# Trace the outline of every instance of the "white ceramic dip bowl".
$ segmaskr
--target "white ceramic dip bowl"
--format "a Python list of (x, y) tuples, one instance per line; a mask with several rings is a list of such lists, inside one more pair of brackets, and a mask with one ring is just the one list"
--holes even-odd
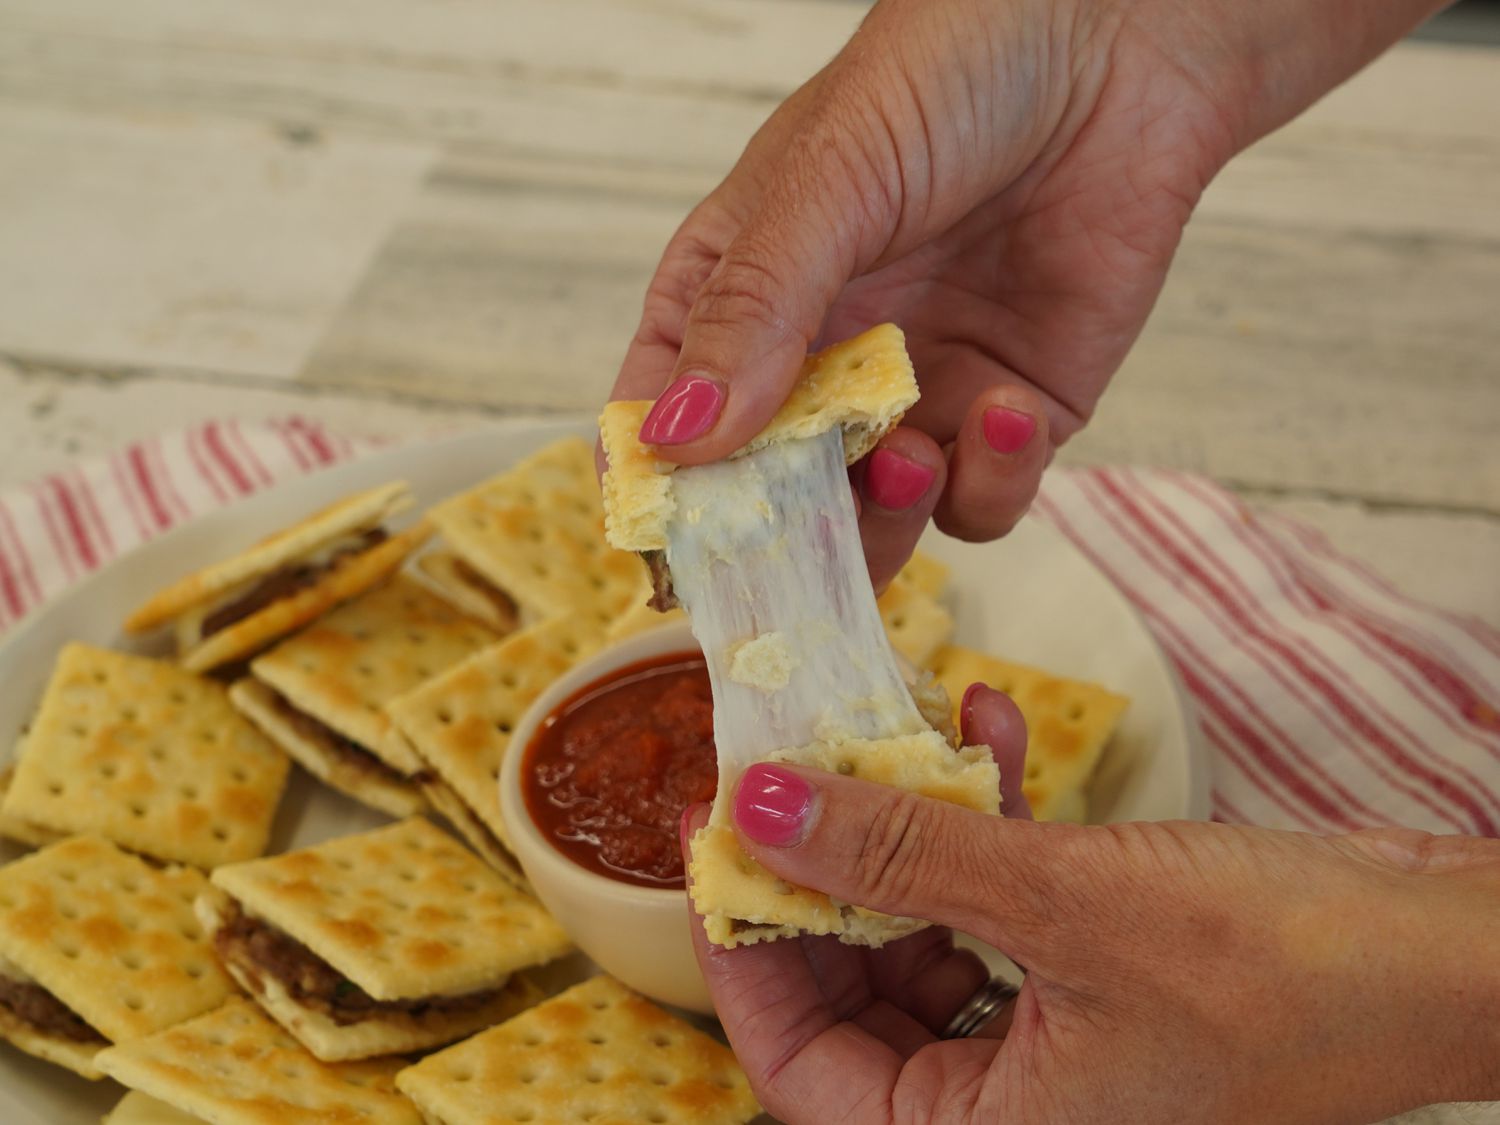
[(570, 696), (626, 666), (675, 653), (699, 651), (687, 624), (674, 624), (638, 634), (609, 647), (569, 671), (540, 696), (518, 721), (499, 779), (501, 811), (513, 851), (541, 901), (571, 936), (578, 947), (605, 971), (639, 992), (665, 1003), (708, 1015), (713, 1009), (691, 946), (689, 902), (685, 890), (633, 885), (586, 869), (553, 846), (533, 819), (525, 801), (522, 773), (532, 740), (549, 715)]

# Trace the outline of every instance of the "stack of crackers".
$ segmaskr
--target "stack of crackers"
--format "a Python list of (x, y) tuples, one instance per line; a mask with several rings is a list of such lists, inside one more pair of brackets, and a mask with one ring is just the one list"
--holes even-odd
[[(110, 1121), (478, 1121), (489, 1117), (480, 1094), (526, 1059), (514, 1046), (540, 1036), (523, 1092), (535, 1107), (566, 1101), (577, 1086), (595, 1095), (599, 1118), (743, 1122), (759, 1111), (728, 1049), (604, 977), (552, 1001), (535, 970), (572, 952), (568, 937), (531, 894), (507, 847), (494, 783), (520, 713), (559, 676), (614, 636), (643, 627), (648, 578), (638, 560), (607, 547), (590, 446), (573, 439), (555, 444), (396, 532), (384, 524), (412, 503), (399, 483), (357, 494), (164, 590), (128, 618), (127, 632), (171, 631), (175, 661), (71, 643), (63, 649), (12, 767), (0, 780), (0, 834), (40, 850), (0, 869), (0, 1039), (92, 1080), (110, 1075), (132, 1089)], [(394, 819), (388, 826), (278, 855), (264, 855), (292, 760), (321, 783)], [(443, 1092), (455, 1041), (474, 1077), (467, 1102), (448, 1103)], [(434, 825), (428, 814), (445, 817), (469, 847)]]
[[(652, 583), (640, 560), (606, 546), (591, 447), (574, 438), (555, 443), (396, 531), (384, 524), (413, 503), (399, 482), (358, 494), (165, 589), (127, 619), (128, 632), (170, 629), (178, 651), (173, 661), (72, 643), (63, 649), (11, 769), (0, 775), (0, 834), (39, 850), (0, 869), (0, 1039), (91, 1079), (110, 1075), (133, 1089), (109, 1120), (238, 1122), (356, 1120), (448, 1123), (553, 1119), (563, 1103), (590, 1120), (743, 1122), (758, 1112), (745, 1080), (726, 1048), (602, 976), (550, 999), (534, 970), (569, 953), (568, 937), (533, 897), (510, 851), (495, 784), (521, 714), (559, 675), (606, 644), (664, 620), (646, 605)], [(1025, 789), (1041, 815), (1078, 814), (1082, 788), (1125, 701), (1100, 688), (1058, 679), (953, 646), (945, 567), (918, 555), (879, 601), (895, 649), (958, 697), (977, 678), (1015, 694), (1033, 734)], [(291, 761), (321, 783), (394, 819), (386, 827), (278, 855), (265, 856)], [(467, 848), (427, 819), (445, 819)]]

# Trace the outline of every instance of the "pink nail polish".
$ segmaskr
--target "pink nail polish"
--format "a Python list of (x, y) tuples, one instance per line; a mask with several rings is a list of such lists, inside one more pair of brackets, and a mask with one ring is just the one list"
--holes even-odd
[(889, 510), (900, 511), (909, 508), (919, 500), (930, 486), (935, 476), (934, 471), (887, 449), (878, 449), (870, 457), (864, 474), (864, 491), (874, 503)]
[(672, 383), (656, 401), (643, 422), (640, 433), (641, 442), (653, 445), (671, 445), (689, 442), (707, 433), (717, 421), (721, 413), (726, 395), (724, 386), (717, 381), (701, 375), (683, 375)]
[(759, 763), (749, 767), (741, 777), (734, 795), (733, 811), (736, 824), (751, 839), (762, 844), (784, 847), (798, 843), (803, 837), (815, 797), (813, 788), (797, 774), (773, 764)]
[(1026, 446), (1035, 432), (1037, 425), (1036, 419), (1024, 413), (1000, 407), (987, 408), (982, 417), (982, 432), (987, 443), (998, 452), (1004, 454), (1016, 453)]

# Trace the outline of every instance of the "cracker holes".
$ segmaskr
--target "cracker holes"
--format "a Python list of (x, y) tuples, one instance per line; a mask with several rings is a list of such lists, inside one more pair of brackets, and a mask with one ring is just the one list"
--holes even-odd
[(586, 1041), (592, 1045), (601, 1046), (607, 1042), (607, 1037), (596, 1031), (586, 1034)]
[(186, 940), (196, 942), (202, 937), (201, 931), (195, 923), (185, 922), (178, 929), (179, 934)]
[(506, 717), (495, 720), (495, 728), (499, 733), (507, 735), (511, 734), (513, 729), (513, 725), (510, 718)]
[(502, 674), (500, 681), (503, 686), (507, 688), (516, 688), (518, 681), (516, 674), (512, 671), (508, 670)]
[(524, 1085), (530, 1085), (536, 1082), (538, 1076), (535, 1071), (528, 1069), (523, 1069), (518, 1075), (519, 1081)]
[(852, 760), (845, 759), (838, 762), (836, 768), (838, 774), (846, 776), (852, 776), (855, 772), (855, 767)]
[[(70, 904), (63, 904), (58, 909), (58, 913), (63, 919), (71, 921), (76, 920), (79, 916), (77, 909)], [(10, 909), (11, 901), (7, 899), (0, 902), (0, 908)]]
[(215, 826), (211, 831), (211, 835), (214, 840), (220, 842), (226, 842), (229, 838), (228, 830), (221, 826)]
[(87, 727), (80, 723), (74, 723), (69, 726), (69, 730), (72, 735), (79, 738), (86, 737), (89, 732)]
[(1065, 717), (1071, 721), (1077, 721), (1083, 718), (1086, 710), (1084, 705), (1080, 702), (1075, 701), (1068, 706), (1065, 711)]
[(605, 1074), (600, 1068), (591, 1066), (585, 1071), (584, 1076), (585, 1080), (591, 1084), (599, 1084), (603, 1082), (605, 1078)]
[(356, 666), (356, 671), (358, 675), (368, 678), (374, 676), (375, 672), (370, 665), (362, 663)]
[(662, 1125), (669, 1120), (666, 1113), (659, 1109), (655, 1109), (648, 1113), (646, 1120), (654, 1125)]
[(200, 795), (200, 791), (197, 785), (191, 784), (184, 784), (178, 787), (179, 794), (185, 799), (190, 801), (197, 800)]
[(904, 614), (898, 614), (892, 616), (890, 623), (891, 627), (896, 629), (900, 629), (904, 627), (906, 622), (906, 618)]
[(447, 709), (439, 709), (436, 714), (438, 721), (444, 725), (450, 725), (454, 720), (453, 713)]
[(128, 876), (120, 881), (119, 887), (128, 894), (135, 894), (141, 890), (141, 885), (138, 879), (132, 876)]
[[(535, 1031), (526, 1031), (522, 1037), (523, 1046), (536, 1047), (541, 1045), (543, 1041), (542, 1036)], [(598, 1041), (602, 1042), (602, 1039)]]
[(62, 795), (66, 787), (59, 781), (54, 780), (48, 782), (46, 787), (48, 794), (55, 797)]
[(647, 1075), (648, 1079), (652, 1084), (660, 1087), (664, 1087), (670, 1085), (673, 1077), (667, 1072), (659, 1070), (654, 1070)]
[(334, 867), (342, 871), (349, 871), (353, 869), (354, 865), (352, 861), (348, 858), (343, 856), (336, 856), (331, 861)]
[(186, 704), (188, 701), (186, 693), (180, 689), (172, 689), (169, 693), (168, 697), (171, 702), (178, 705)]
[(408, 869), (403, 869), (397, 872), (397, 876), (400, 881), (408, 883), (416, 882), (418, 877), (415, 872)]
[(154, 744), (147, 749), (147, 755), (152, 761), (159, 762), (165, 761), (167, 757), (166, 751), (159, 745)]
[(233, 780), (238, 783), (246, 783), (249, 779), (249, 775), (247, 769), (237, 766), (230, 771), (230, 775)]
[(521, 1123), (532, 1122), (535, 1118), (535, 1114), (533, 1110), (528, 1107), (515, 1109), (510, 1112), (510, 1120)]
[(140, 996), (134, 995), (128, 995), (124, 997), (124, 1004), (127, 1009), (133, 1012), (139, 1012), (143, 1010), (145, 1006), (145, 1002)]
[(147, 810), (143, 802), (137, 801), (131, 801), (128, 806), (128, 810), (131, 816), (137, 819), (145, 818)]
[(57, 875), (61, 881), (69, 884), (73, 884), (77, 882), (78, 876), (77, 872), (70, 869), (65, 869)]
[(182, 968), (186, 976), (193, 980), (201, 980), (206, 974), (207, 970), (204, 965), (195, 963), (190, 963)]
[(100, 776), (107, 780), (114, 780), (118, 775), (119, 771), (117, 766), (112, 763), (106, 763), (100, 767), (99, 772)]
[(1034, 780), (1042, 774), (1042, 769), (1038, 764), (1032, 763), (1026, 766), (1023, 777), (1027, 780)]
[(662, 1032), (656, 1032), (651, 1035), (650, 1042), (655, 1046), (659, 1048), (665, 1048), (670, 1046), (673, 1042), (672, 1037)]
[(81, 950), (77, 945), (70, 943), (59, 943), (58, 950), (61, 955), (70, 960), (76, 960), (81, 954)]
[(473, 1069), (466, 1067), (459, 1067), (450, 1070), (448, 1077), (453, 1081), (459, 1083), (465, 1083), (473, 1081), (476, 1075)]
[(712, 1080), (714, 1085), (720, 1089), (725, 1090), (734, 1090), (736, 1083), (728, 1076), (722, 1073), (715, 1076)]
[(120, 962), (124, 968), (130, 971), (139, 971), (144, 965), (143, 959), (137, 954), (133, 953), (126, 953), (120, 957)]
[(429, 666), (419, 664), (416, 668), (417, 674), (425, 680), (434, 678), (437, 673)]
[(550, 567), (545, 563), (541, 561), (534, 561), (531, 566), (532, 573), (538, 577), (546, 577), (550, 572)]

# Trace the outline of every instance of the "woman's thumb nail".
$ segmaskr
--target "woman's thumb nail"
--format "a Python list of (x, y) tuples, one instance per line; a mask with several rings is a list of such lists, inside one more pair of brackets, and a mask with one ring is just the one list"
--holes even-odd
[(790, 847), (804, 839), (810, 826), (817, 792), (802, 776), (774, 764), (758, 763), (749, 767), (740, 778), (734, 794), (733, 813), (736, 824), (745, 835), (755, 842), (778, 847)]

